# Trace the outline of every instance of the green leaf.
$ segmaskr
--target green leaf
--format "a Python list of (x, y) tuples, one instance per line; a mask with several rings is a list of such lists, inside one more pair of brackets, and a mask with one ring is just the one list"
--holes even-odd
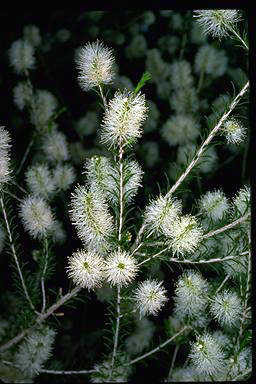
[(133, 93), (136, 94), (138, 93), (140, 89), (144, 86), (144, 84), (152, 78), (151, 74), (148, 72), (144, 72), (142, 76)]

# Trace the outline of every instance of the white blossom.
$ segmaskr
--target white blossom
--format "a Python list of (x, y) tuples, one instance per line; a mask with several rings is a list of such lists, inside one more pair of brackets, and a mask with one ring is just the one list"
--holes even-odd
[(26, 70), (34, 69), (35, 67), (34, 47), (26, 40), (25, 40), (20, 39), (13, 42), (9, 50), (9, 56), (10, 64), (14, 69), (14, 70), (17, 74), (21, 74), (25, 73)]
[(94, 252), (93, 252), (83, 250), (79, 250), (74, 253), (68, 260), (68, 268), (67, 266), (68, 275), (73, 281), (75, 284), (79, 285), (84, 288), (87, 288), (88, 290), (93, 289), (100, 287), (103, 279), (103, 258)]
[(159, 282), (154, 279), (147, 279), (139, 284), (138, 288), (134, 291), (135, 308), (140, 311), (140, 316), (151, 315), (156, 315), (157, 313), (163, 306), (168, 299), (166, 296), (167, 291), (162, 285), (163, 281)]
[(114, 61), (113, 51), (103, 45), (103, 43), (98, 40), (92, 43), (87, 43), (84, 47), (80, 49), (77, 60), (76, 60), (79, 72), (78, 79), (83, 90), (87, 91), (96, 86), (99, 86), (103, 84), (108, 84), (112, 82), (114, 75), (113, 67)]
[(125, 251), (117, 250), (117, 251), (110, 253), (105, 261), (105, 265), (104, 269), (107, 281), (112, 285), (126, 286), (132, 281), (136, 274), (138, 270), (137, 263), (135, 258)]
[(20, 209), (20, 215), (25, 228), (33, 238), (37, 238), (39, 239), (43, 238), (52, 227), (54, 222), (53, 216), (49, 206), (47, 204), (41, 197), (29, 196), (24, 198), (21, 204)]
[(196, 17), (199, 24), (202, 28), (205, 34), (210, 34), (214, 37), (221, 39), (223, 37), (227, 37), (230, 33), (230, 32), (234, 27), (237, 22), (241, 20), (240, 11), (233, 9), (211, 9), (207, 10), (194, 10), (194, 17)]
[(103, 118), (101, 136), (101, 141), (110, 147), (123, 146), (134, 141), (142, 135), (142, 124), (146, 117), (147, 108), (146, 105), (145, 96), (140, 93), (135, 94), (131, 94), (126, 90), (122, 91), (118, 90), (114, 95), (113, 99), (110, 100)]

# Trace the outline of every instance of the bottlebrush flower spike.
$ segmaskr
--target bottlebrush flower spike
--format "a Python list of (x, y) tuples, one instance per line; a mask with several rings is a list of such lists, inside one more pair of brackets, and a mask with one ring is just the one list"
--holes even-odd
[(78, 69), (79, 73), (78, 79), (83, 90), (87, 91), (94, 87), (99, 86), (103, 84), (107, 84), (111, 83), (114, 77), (114, 69), (113, 71), (114, 58), (112, 49), (110, 49), (104, 46), (103, 43), (98, 40), (92, 43), (87, 43), (80, 51), (78, 55), (77, 64)]

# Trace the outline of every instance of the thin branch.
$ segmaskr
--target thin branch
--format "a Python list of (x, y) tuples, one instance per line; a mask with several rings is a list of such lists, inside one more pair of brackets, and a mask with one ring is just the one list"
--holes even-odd
[(176, 359), (178, 351), (180, 346), (177, 344), (175, 347), (173, 355), (171, 364), (170, 369), (169, 371), (167, 380), (169, 380), (171, 377), (174, 366)]
[(184, 180), (194, 167), (203, 153), (205, 149), (220, 129), (222, 125), (236, 106), (240, 100), (243, 95), (245, 94), (249, 87), (249, 81), (248, 81), (239, 93), (234, 99), (229, 108), (228, 111), (223, 114), (218, 123), (212, 130), (207, 138), (203, 143), (187, 168), (182, 174), (175, 184), (171, 188), (166, 195), (166, 197), (168, 197), (176, 191), (176, 190)]
[(45, 252), (44, 259), (45, 257), (44, 263), (45, 261), (43, 271), (41, 279), (42, 299), (43, 303), (42, 306), (41, 313), (44, 313), (45, 312), (46, 302), (45, 288), (45, 284), (44, 279), (45, 281), (45, 276), (48, 264), (48, 241), (46, 236), (45, 239)]
[(241, 256), (239, 255), (235, 256), (229, 256), (222, 258), (215, 258), (207, 260), (200, 260), (196, 261), (185, 259), (170, 258), (169, 261), (174, 262), (180, 263), (193, 264), (208, 264), (213, 263), (224, 262), (228, 260), (236, 259), (237, 258)]
[(107, 107), (107, 102), (105, 96), (104, 97), (101, 85), (99, 85), (100, 93), (104, 106), (105, 110)]
[(169, 251), (169, 246), (160, 251), (156, 254), (144, 260), (137, 265), (140, 266), (149, 261), (153, 259), (163, 253), (167, 251), (168, 249)]
[(207, 233), (204, 235), (203, 236), (204, 239), (207, 238), (211, 237), (215, 235), (223, 232), (229, 229), (234, 227), (239, 224), (245, 221), (249, 218), (250, 214), (250, 212), (247, 213), (247, 214), (232, 222), (226, 225), (225, 226)]
[(76, 286), (73, 290), (69, 292), (65, 295), (63, 296), (47, 310), (48, 311), (42, 314), (40, 313), (35, 322), (32, 326), (24, 330), (19, 334), (10, 340), (6, 343), (0, 346), (0, 351), (3, 351), (8, 349), (23, 339), (24, 336), (29, 332), (31, 328), (33, 328), (35, 324), (41, 323), (47, 318), (51, 315), (62, 305), (67, 301), (76, 295), (82, 288), (78, 286)]
[(7, 214), (4, 203), (3, 198), (2, 196), (0, 199), (5, 222), (8, 235), (11, 248), (12, 252), (21, 282), (24, 293), (27, 300), (32, 310), (38, 315), (39, 313), (35, 308), (28, 293), (27, 289), (22, 272), (20, 266), (16, 252), (11, 232), (9, 225)]
[(111, 380), (112, 373), (113, 371), (115, 360), (117, 352), (118, 340), (119, 335), (120, 317), (120, 306), (121, 298), (120, 291), (120, 287), (118, 284), (117, 291), (117, 317), (115, 334), (114, 339), (114, 345), (111, 363), (110, 369), (109, 376), (108, 380)]
[(45, 369), (41, 369), (40, 372), (41, 373), (53, 374), (58, 375), (65, 375), (82, 374), (87, 374), (92, 373), (97, 371), (93, 369), (91, 370), (70, 371), (52, 370)]
[(124, 364), (128, 366), (133, 364), (149, 356), (163, 348), (171, 342), (178, 336), (184, 332), (186, 330), (191, 328), (190, 326), (186, 326), (183, 328), (176, 334), (157, 347), (147, 353), (133, 360), (126, 364)]

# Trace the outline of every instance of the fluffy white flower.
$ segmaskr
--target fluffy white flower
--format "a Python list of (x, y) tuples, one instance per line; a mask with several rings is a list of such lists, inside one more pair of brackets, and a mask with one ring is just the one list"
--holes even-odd
[(152, 76), (152, 81), (156, 83), (167, 78), (170, 74), (171, 70), (169, 64), (164, 61), (161, 55), (160, 50), (159, 50), (155, 48), (147, 50), (146, 63), (146, 68)]
[(56, 187), (53, 179), (49, 169), (46, 164), (37, 164), (33, 165), (26, 171), (25, 176), (26, 181), (30, 192), (34, 194), (35, 196), (45, 198), (43, 199), (48, 199), (54, 194)]
[(169, 228), (178, 217), (181, 213), (182, 209), (182, 205), (181, 201), (174, 198), (167, 198), (160, 195), (157, 199), (152, 201), (145, 209), (145, 222), (148, 228), (152, 231), (157, 234), (162, 234), (167, 226)]
[(37, 89), (35, 93), (35, 109), (34, 113), (31, 113), (31, 120), (32, 124), (34, 124), (38, 130), (42, 130), (43, 131), (47, 130), (49, 121), (50, 121), (54, 114), (58, 105), (58, 103), (56, 97), (50, 92), (46, 90)]
[(241, 188), (233, 199), (233, 207), (235, 216), (239, 217), (243, 215), (248, 212), (250, 208), (251, 196), (251, 191), (250, 187), (246, 186), (243, 186), (245, 187)]
[(57, 129), (53, 129), (53, 130), (45, 135), (44, 135), (42, 148), (46, 155), (49, 160), (59, 162), (68, 160), (69, 157), (67, 141), (66, 137), (63, 133), (58, 131)]
[(175, 220), (172, 224), (164, 227), (163, 230), (164, 234), (169, 240), (170, 245), (174, 253), (179, 253), (182, 255), (187, 252), (194, 252), (198, 246), (202, 238), (203, 233), (202, 229), (198, 224), (195, 217), (190, 215), (184, 215)]
[(87, 136), (93, 134), (96, 130), (98, 126), (98, 117), (96, 112), (92, 111), (88, 111), (85, 116), (79, 119), (76, 123), (76, 124), (75, 128), (78, 134), (82, 137)]
[(223, 125), (221, 129), (221, 130), (226, 137), (227, 143), (232, 144), (237, 144), (241, 143), (244, 139), (246, 134), (246, 130), (236, 119), (232, 118), (231, 118), (227, 120), (226, 120)]
[(39, 197), (32, 196), (28, 196), (22, 201), (20, 208), (20, 215), (25, 228), (33, 238), (37, 238), (39, 239), (43, 238), (52, 227), (54, 222), (53, 216), (49, 207), (43, 199)]
[(190, 63), (184, 60), (176, 60), (171, 66), (171, 72), (170, 79), (172, 87), (176, 90), (179, 88), (190, 88), (193, 84), (193, 77), (191, 71), (191, 67)]
[(36, 47), (40, 45), (41, 41), (41, 37), (39, 28), (37, 26), (30, 24), (31, 25), (26, 25), (23, 30), (23, 35), (25, 40), (29, 42), (32, 46)]
[(13, 92), (14, 98), (14, 102), (18, 107), (21, 110), (23, 110), (26, 105), (30, 104), (32, 96), (31, 88), (29, 86), (26, 82), (19, 82), (17, 86), (14, 87)]
[(227, 214), (229, 212), (230, 206), (229, 202), (223, 191), (219, 190), (215, 190), (217, 191), (209, 191), (199, 199), (199, 211), (209, 219), (210, 219), (214, 222), (216, 222), (223, 219)]
[(99, 86), (103, 84), (108, 84), (112, 82), (114, 75), (113, 66), (114, 62), (114, 58), (112, 49), (104, 47), (103, 43), (98, 40), (95, 42), (86, 44), (85, 47), (81, 48), (78, 55), (77, 62), (79, 73), (78, 79), (83, 90), (87, 91), (95, 86)]
[(100, 246), (106, 242), (113, 233), (114, 228), (112, 217), (108, 211), (108, 207), (105, 201), (105, 197), (102, 191), (98, 188), (94, 187), (89, 189), (84, 186), (77, 186), (74, 193), (72, 193), (70, 214), (72, 222), (76, 227), (78, 232), (78, 235), (85, 244), (90, 244), (90, 243), (96, 247)]
[(170, 146), (174, 146), (178, 144), (184, 144), (188, 142), (196, 139), (200, 132), (200, 127), (198, 123), (192, 115), (178, 114), (180, 115), (174, 115), (167, 120), (163, 126), (161, 133), (163, 137), (168, 143)]
[(2, 183), (3, 183), (7, 182), (10, 178), (11, 169), (10, 168), (10, 156), (9, 154), (11, 145), (10, 143), (11, 139), (9, 133), (4, 127), (0, 127), (0, 190), (1, 188)]
[(206, 45), (201, 46), (198, 51), (195, 57), (195, 71), (198, 73), (205, 73), (210, 75), (215, 78), (222, 76), (225, 72), (227, 68), (227, 64), (228, 60), (225, 51), (217, 49), (212, 46), (208, 44), (204, 44)]
[(194, 17), (196, 17), (199, 24), (202, 28), (205, 34), (210, 34), (214, 37), (221, 39), (222, 37), (226, 37), (230, 34), (230, 30), (232, 30), (237, 22), (241, 20), (241, 16), (239, 11), (234, 9), (212, 9), (208, 10), (194, 10)]
[(166, 296), (167, 291), (162, 287), (162, 281), (160, 282), (154, 279), (148, 279), (140, 283), (138, 288), (134, 291), (135, 308), (140, 311), (140, 316), (151, 315), (156, 315), (157, 313), (163, 306), (168, 299)]
[(211, 304), (210, 309), (215, 319), (217, 319), (219, 323), (223, 326), (223, 325), (227, 325), (231, 327), (236, 327), (239, 325), (239, 321), (242, 315), (243, 308), (241, 300), (235, 292), (228, 291), (227, 289), (222, 292), (217, 294), (214, 298)]
[(55, 331), (46, 326), (39, 330), (32, 330), (23, 342), (20, 344), (18, 349), (14, 356), (14, 360), (16, 365), (18, 365), (21, 370), (27, 374), (32, 377), (39, 373), (42, 368), (44, 363), (48, 360), (51, 355), (53, 344), (55, 337)]
[(138, 34), (134, 36), (131, 42), (126, 48), (126, 54), (128, 58), (136, 58), (145, 56), (145, 55), (147, 51), (147, 42), (143, 34)]
[(126, 286), (132, 281), (136, 274), (138, 270), (136, 259), (128, 253), (124, 251), (119, 250), (109, 254), (106, 260), (104, 269), (107, 281), (112, 285)]
[(73, 167), (71, 165), (65, 164), (59, 164), (52, 170), (54, 186), (55, 185), (57, 189), (57, 190), (64, 191), (70, 188), (70, 187), (74, 182), (76, 178), (75, 172)]
[(30, 69), (34, 69), (35, 67), (34, 47), (26, 40), (24, 40), (20, 39), (13, 42), (9, 50), (9, 56), (10, 64), (14, 69), (14, 70), (17, 74), (21, 74)]
[(198, 272), (191, 270), (186, 270), (179, 279), (176, 284), (174, 302), (175, 300), (175, 312), (182, 321), (187, 316), (192, 317), (204, 310), (208, 302), (208, 298), (209, 286), (207, 280)]
[(192, 343), (191, 347), (190, 358), (191, 358), (193, 367), (201, 374), (210, 375), (214, 375), (224, 370), (225, 362), (225, 354), (221, 346), (217, 341), (212, 335), (208, 333), (204, 333), (203, 335), (197, 336), (196, 341)]
[(79, 250), (73, 254), (68, 260), (68, 268), (67, 266), (68, 275), (73, 281), (77, 285), (79, 285), (84, 288), (87, 288), (88, 290), (100, 287), (103, 279), (103, 258), (94, 252), (87, 252), (84, 250)]
[(194, 87), (190, 87), (186, 88), (182, 87), (183, 88), (179, 88), (174, 91), (169, 99), (170, 107), (174, 110), (177, 115), (188, 115), (193, 114), (197, 111), (198, 111), (200, 105), (196, 89)]
[(142, 135), (142, 124), (146, 117), (147, 108), (146, 105), (145, 96), (140, 93), (134, 94), (129, 94), (128, 90), (121, 91), (119, 90), (115, 92), (113, 99), (110, 100), (105, 112), (103, 119), (101, 137), (101, 141), (110, 147), (123, 146), (134, 141)]

